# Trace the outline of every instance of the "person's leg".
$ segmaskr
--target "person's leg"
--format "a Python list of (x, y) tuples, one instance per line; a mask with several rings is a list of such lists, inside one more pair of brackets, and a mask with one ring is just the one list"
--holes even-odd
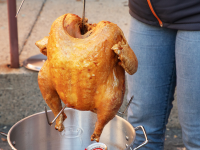
[(200, 150), (200, 31), (178, 31), (176, 41), (176, 49), (175, 51), (176, 55), (177, 77), (177, 96), (178, 108), (179, 118), (182, 129), (183, 142), (188, 150)]
[[(135, 53), (138, 59), (138, 68), (137, 72), (133, 75), (127, 75), (128, 92), (127, 99), (128, 101), (133, 94), (134, 98), (128, 110), (128, 121), (135, 127), (141, 125), (145, 127), (149, 141), (149, 143), (145, 146), (139, 149), (142, 150), (162, 150), (164, 146), (165, 136), (165, 126), (167, 123), (171, 108), (172, 108), (172, 104), (174, 92), (176, 81), (175, 82), (176, 77), (175, 60), (175, 48), (176, 30), (167, 29), (156, 27), (151, 26), (140, 22), (133, 18), (132, 17), (128, 43)], [(136, 131), (136, 138), (133, 149), (145, 141), (142, 131)]]

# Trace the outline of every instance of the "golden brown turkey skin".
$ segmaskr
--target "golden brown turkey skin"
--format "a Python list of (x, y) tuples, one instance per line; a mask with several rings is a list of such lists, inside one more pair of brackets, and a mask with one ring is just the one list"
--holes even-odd
[[(56, 19), (52, 26), (49, 36), (35, 43), (40, 49), (43, 54), (47, 54), (47, 60), (38, 75), (38, 81), (41, 92), (46, 102), (56, 116), (62, 108), (60, 99), (69, 107), (81, 110), (89, 110), (98, 114), (94, 132), (90, 139), (98, 141), (104, 127), (117, 113), (122, 103), (125, 90), (125, 69), (130, 75), (136, 72), (138, 63), (135, 54), (129, 46), (121, 30), (117, 25), (107, 21), (102, 21), (97, 24), (93, 24), (93, 25), (86, 23), (87, 32), (82, 36), (80, 31), (81, 25), (81, 18), (73, 14), (66, 14)], [(66, 117), (63, 112), (56, 121), (56, 128), (61, 132), (64, 128), (62, 123)]]

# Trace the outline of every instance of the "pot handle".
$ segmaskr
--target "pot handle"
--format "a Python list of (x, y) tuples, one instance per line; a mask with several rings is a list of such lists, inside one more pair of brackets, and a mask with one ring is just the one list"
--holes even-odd
[(6, 137), (7, 137), (7, 134), (3, 132), (0, 131), (0, 134)]
[[(148, 143), (148, 141), (147, 137), (146, 132), (143, 126), (139, 126), (135, 128), (135, 130), (139, 130), (141, 128), (143, 132), (145, 139), (145, 140), (142, 144), (135, 148), (133, 150), (136, 150), (140, 148)], [(130, 150), (132, 150), (132, 149), (130, 147)]]
[[(7, 134), (3, 132), (0, 131), (0, 135), (2, 135), (6, 137), (7, 137)], [(15, 145), (15, 141), (13, 141), (12, 145), (14, 146)], [(12, 147), (12, 150), (16, 150), (18, 149), (13, 149)], [(1, 150), (1, 149), (0, 148), (0, 150)]]

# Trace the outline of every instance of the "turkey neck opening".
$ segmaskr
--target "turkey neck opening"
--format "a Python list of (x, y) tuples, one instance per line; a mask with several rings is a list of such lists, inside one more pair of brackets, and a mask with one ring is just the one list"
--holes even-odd
[(71, 37), (76, 38), (83, 39), (89, 37), (92, 33), (93, 30), (96, 25), (97, 24), (88, 24), (88, 19), (85, 19), (84, 33), (83, 35), (81, 34), (82, 26), (82, 20), (79, 16), (71, 14), (72, 15), (66, 15), (66, 16), (63, 21), (63, 27), (66, 33), (70, 35)]

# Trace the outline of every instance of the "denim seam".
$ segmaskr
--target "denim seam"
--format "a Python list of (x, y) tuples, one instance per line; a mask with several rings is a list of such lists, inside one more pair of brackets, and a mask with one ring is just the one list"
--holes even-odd
[[(168, 92), (167, 105), (166, 111), (165, 115), (166, 113), (165, 117), (164, 121), (164, 126), (166, 126), (166, 122), (168, 121), (168, 117), (167, 119), (166, 117), (169, 116), (169, 101), (170, 103), (169, 96), (170, 98), (170, 93), (173, 87), (172, 86), (173, 83), (172, 82), (174, 76), (176, 72), (175, 63), (173, 69), (173, 70), (171, 78), (171, 82), (170, 87)], [(163, 132), (164, 134), (164, 129)]]
[(191, 40), (187, 38), (179, 37), (178, 35), (177, 40), (183, 41), (186, 42), (184, 41), (191, 42), (200, 42), (200, 40)]

